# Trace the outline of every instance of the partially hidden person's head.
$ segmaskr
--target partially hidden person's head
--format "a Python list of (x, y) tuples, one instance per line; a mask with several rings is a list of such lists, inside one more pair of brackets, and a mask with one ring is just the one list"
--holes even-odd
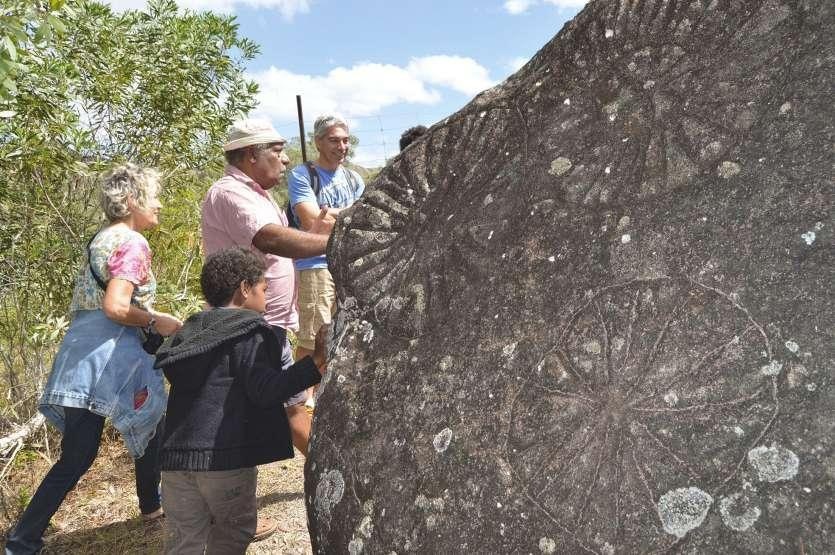
[(104, 214), (111, 223), (126, 222), (133, 228), (139, 231), (155, 227), (159, 222), (159, 213), (162, 206), (158, 196), (161, 188), (159, 172), (154, 169), (141, 167), (131, 163), (126, 163), (113, 168), (101, 176), (100, 203)]
[(327, 169), (334, 169), (344, 162), (350, 149), (350, 137), (348, 124), (341, 116), (330, 114), (319, 116), (314, 123), (314, 141), (319, 154), (319, 164)]
[(410, 128), (403, 132), (400, 138), (399, 143), (400, 150), (402, 151), (419, 137), (426, 133), (428, 131), (427, 127), (422, 125), (418, 125)]
[(263, 314), (266, 309), (266, 292), (265, 265), (263, 259), (251, 251), (240, 247), (234, 247), (220, 250), (207, 257), (202, 270), (200, 280), (202, 292), (208, 304), (214, 307), (227, 307), (246, 308)]
[(226, 160), (229, 164), (235, 166), (265, 189), (270, 189), (278, 184), (290, 160), (284, 151), (286, 140), (279, 134), (268, 120), (260, 119), (245, 119), (234, 122), (227, 131), (227, 141), (223, 147)]

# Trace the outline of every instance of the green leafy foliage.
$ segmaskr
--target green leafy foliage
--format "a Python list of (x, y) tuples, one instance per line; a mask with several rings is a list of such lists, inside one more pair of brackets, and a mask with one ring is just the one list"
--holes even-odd
[(126, 160), (159, 168), (164, 177), (162, 226), (148, 234), (154, 253), (154, 266), (160, 286), (157, 303), (160, 309), (186, 315), (200, 308), (197, 283), (200, 269), (199, 204), (206, 189), (222, 170), (221, 142), (230, 122), (254, 107), (257, 85), (244, 77), (245, 64), (258, 53), (257, 45), (240, 36), (233, 16), (178, 11), (174, 0), (152, 0), (145, 10), (115, 14), (108, 6), (88, 0), (13, 0), (0, 14), (0, 173), (0, 287), (0, 373), (10, 391), (5, 401), (11, 408), (26, 400), (30, 410), (67, 323), (67, 310), (86, 241), (103, 223), (97, 199), (97, 175), (112, 164)]

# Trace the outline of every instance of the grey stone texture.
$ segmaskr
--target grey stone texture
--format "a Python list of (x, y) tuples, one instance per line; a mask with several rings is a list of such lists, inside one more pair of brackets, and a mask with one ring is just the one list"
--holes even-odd
[(389, 163), (358, 204), (340, 217), (328, 253), (340, 296), (337, 355), (321, 388), (305, 480), (312, 542), (316, 553), (833, 553), (835, 456), (831, 445), (835, 431), (833, 259), (833, 94), (835, 15), (832, 1), (656, 1), (592, 2), (520, 71), (439, 124)]

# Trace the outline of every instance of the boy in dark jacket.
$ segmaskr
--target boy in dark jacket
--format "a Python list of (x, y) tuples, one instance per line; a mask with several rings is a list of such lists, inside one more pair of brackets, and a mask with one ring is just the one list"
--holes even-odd
[(210, 308), (190, 317), (179, 332), (158, 351), (156, 366), (162, 369), (171, 386), (159, 455), (166, 520), (165, 553), (244, 553), (253, 536), (257, 523), (256, 496), (257, 465), (294, 457), (283, 400), (319, 382), (326, 362), (324, 328), (317, 335), (314, 353), (281, 372), (281, 359), (284, 330), (270, 327), (262, 317), (265, 306), (264, 264), (258, 256), (244, 248), (221, 250), (208, 258), (201, 273), (201, 288)]

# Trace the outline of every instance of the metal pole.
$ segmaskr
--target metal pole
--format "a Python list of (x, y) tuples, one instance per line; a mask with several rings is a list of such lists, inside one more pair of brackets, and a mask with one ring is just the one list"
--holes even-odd
[(299, 128), (301, 148), (302, 157), (303, 163), (307, 163), (306, 144), (306, 137), (304, 129), (302, 106), (301, 95), (296, 95), (297, 108)]

